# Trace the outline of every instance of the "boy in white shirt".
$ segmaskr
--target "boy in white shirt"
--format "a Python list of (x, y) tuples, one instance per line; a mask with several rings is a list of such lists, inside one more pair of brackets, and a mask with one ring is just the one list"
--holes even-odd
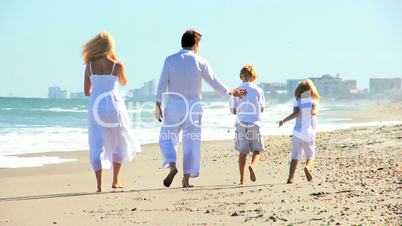
[(252, 152), (252, 160), (249, 167), (250, 175), (250, 180), (254, 182), (256, 181), (255, 166), (259, 159), (260, 152), (264, 150), (263, 142), (261, 136), (260, 130), (261, 122), (261, 113), (263, 112), (265, 104), (265, 97), (262, 89), (255, 85), (255, 81), (257, 77), (256, 69), (251, 65), (246, 65), (241, 69), (240, 78), (243, 83), (238, 87), (247, 90), (247, 95), (241, 98), (237, 97), (232, 97), (230, 104), (230, 109), (232, 113), (236, 115), (235, 149), (240, 152), (239, 157), (240, 184), (245, 184), (245, 173), (246, 159), (249, 152)]

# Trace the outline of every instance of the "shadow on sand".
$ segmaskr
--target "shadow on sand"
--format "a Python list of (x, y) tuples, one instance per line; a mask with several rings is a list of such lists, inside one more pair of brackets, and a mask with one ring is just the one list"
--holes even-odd
[(35, 200), (46, 199), (57, 198), (61, 198), (81, 196), (102, 195), (110, 194), (125, 193), (145, 192), (158, 191), (180, 190), (187, 191), (214, 191), (219, 190), (249, 188), (267, 187), (271, 187), (275, 185), (283, 185), (286, 183), (280, 183), (276, 184), (268, 184), (246, 185), (221, 185), (199, 186), (191, 188), (183, 188), (179, 187), (171, 188), (160, 188), (150, 189), (128, 190), (116, 190), (108, 192), (100, 192), (102, 193), (94, 192), (82, 192), (68, 193), (50, 194), (38, 195), (24, 196), (10, 197), (0, 198), (0, 202), (14, 201)]

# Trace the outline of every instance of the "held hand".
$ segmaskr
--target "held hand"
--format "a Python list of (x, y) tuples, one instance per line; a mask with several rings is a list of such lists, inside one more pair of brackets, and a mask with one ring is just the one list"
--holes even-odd
[(247, 95), (247, 91), (245, 89), (237, 88), (236, 89), (232, 89), (230, 92), (231, 95), (233, 96), (243, 98), (241, 97)]
[(155, 109), (155, 114), (154, 112), (155, 118), (156, 120), (160, 122), (162, 122), (163, 114), (161, 107), (161, 103), (160, 102), (156, 102)]
[(280, 128), (284, 123), (284, 121), (282, 120), (278, 122)]

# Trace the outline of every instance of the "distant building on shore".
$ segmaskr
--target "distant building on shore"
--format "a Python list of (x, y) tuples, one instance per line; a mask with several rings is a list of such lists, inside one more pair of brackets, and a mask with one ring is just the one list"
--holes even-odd
[(70, 99), (83, 99), (87, 98), (84, 93), (85, 92), (71, 92), (70, 95)]
[[(352, 93), (357, 93), (357, 84), (356, 80), (344, 80), (338, 75), (334, 77), (328, 74), (325, 74), (320, 77), (309, 77), (313, 82), (317, 88), (321, 96), (328, 97), (345, 97)], [(286, 86), (287, 92), (289, 97), (293, 96), (294, 91), (299, 83), (302, 79), (292, 79), (287, 81)]]
[(402, 90), (402, 78), (400, 77), (398, 78), (370, 78), (369, 83), (369, 90), (370, 94), (383, 94), (387, 92), (401, 92)]
[(56, 86), (52, 86), (48, 88), (48, 98), (53, 99), (63, 99), (67, 98), (67, 92), (66, 90), (62, 90), (60, 87)]
[(128, 94), (128, 98), (135, 100), (145, 101), (146, 100), (153, 100), (155, 96), (156, 89), (155, 88), (155, 80), (150, 80), (146, 82), (145, 82), (142, 87), (134, 89), (129, 90)]
[(267, 100), (273, 99), (277, 101), (284, 101), (288, 99), (287, 90), (287, 83), (280, 83), (278, 82), (274, 83), (270, 83), (266, 82), (268, 83), (261, 83), (260, 82), (259, 87), (262, 88), (265, 94)]
[(259, 87), (263, 89), (264, 92), (279, 92), (286, 91), (287, 89), (287, 84), (285, 83), (278, 83), (280, 82), (275, 83), (271, 83), (265, 82), (267, 83), (261, 83), (260, 82)]
[(302, 79), (289, 79), (291, 80), (287, 80), (286, 87), (288, 97), (293, 97), (294, 92), (296, 88), (300, 81), (302, 81)]
[(332, 97), (344, 97), (350, 94), (352, 90), (356, 90), (357, 88), (357, 84), (356, 80), (342, 80), (338, 73), (335, 77), (328, 74), (326, 74), (319, 77), (310, 77), (310, 78), (316, 86), (321, 96)]

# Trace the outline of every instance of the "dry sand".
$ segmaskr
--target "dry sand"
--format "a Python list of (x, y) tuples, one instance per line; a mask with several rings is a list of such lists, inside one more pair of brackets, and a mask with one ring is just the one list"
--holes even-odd
[(121, 178), (125, 184), (124, 190), (115, 193), (111, 188), (111, 170), (104, 173), (106, 193), (95, 193), (95, 179), (93, 173), (89, 170), (88, 151), (56, 153), (46, 153), (45, 156), (57, 156), (67, 158), (75, 158), (80, 161), (35, 168), (0, 169), (0, 225), (193, 225), (323, 225), (351, 225), (355, 224), (370, 225), (401, 225), (402, 219), (402, 125), (359, 128), (317, 134), (317, 158), (313, 170), (314, 182), (307, 182), (300, 165), (293, 185), (286, 184), (290, 152), (290, 136), (273, 136), (264, 138), (267, 150), (256, 169), (257, 183), (248, 182), (245, 186), (237, 186), (239, 178), (237, 160), (237, 152), (232, 149), (233, 141), (220, 141), (202, 142), (202, 170), (200, 178), (191, 181), (196, 186), (191, 189), (180, 189), (181, 176), (176, 177), (171, 188), (163, 188), (162, 181), (168, 170), (159, 169), (161, 162), (158, 145), (143, 145), (143, 151), (134, 161), (123, 166)]

